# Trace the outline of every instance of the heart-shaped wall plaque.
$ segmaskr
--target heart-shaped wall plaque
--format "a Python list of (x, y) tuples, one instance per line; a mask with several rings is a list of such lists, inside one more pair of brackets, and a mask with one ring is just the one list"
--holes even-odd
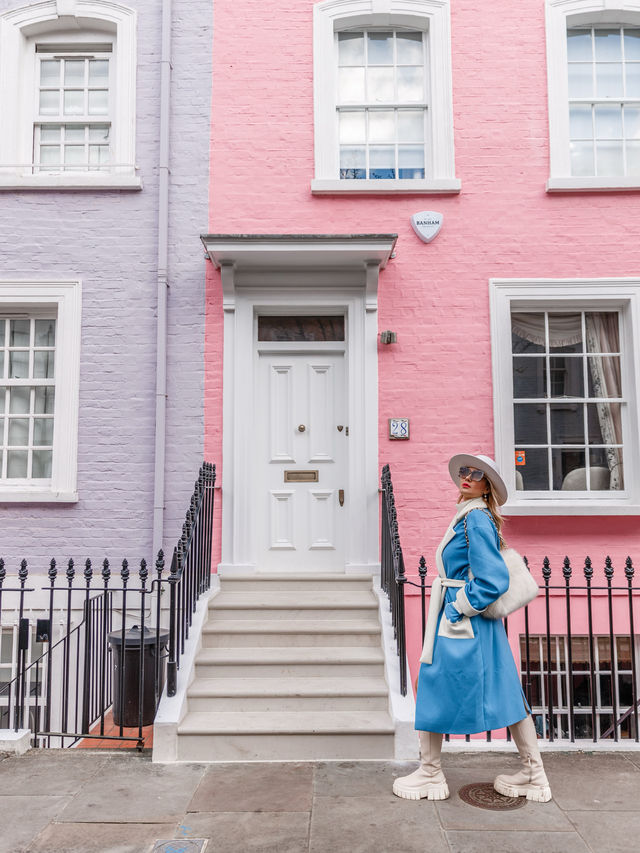
[(413, 215), (411, 219), (411, 223), (414, 230), (417, 235), (423, 242), (428, 243), (432, 241), (440, 231), (443, 221), (443, 214), (435, 211), (421, 211)]

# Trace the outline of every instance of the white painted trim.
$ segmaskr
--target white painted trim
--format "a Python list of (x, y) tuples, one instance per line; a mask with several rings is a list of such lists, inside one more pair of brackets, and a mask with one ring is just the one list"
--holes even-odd
[(461, 189), (461, 180), (454, 178), (435, 180), (367, 180), (315, 179), (311, 181), (311, 190), (314, 195), (344, 194), (349, 195), (394, 194), (458, 194)]
[[(426, 168), (430, 174), (429, 180), (420, 183), (436, 185), (443, 180), (459, 185), (437, 189), (423, 186), (414, 192), (455, 192), (461, 188), (455, 178), (452, 77), (451, 65), (450, 0), (325, 0), (313, 7), (315, 180), (312, 184), (312, 192), (336, 192), (325, 183), (353, 183), (339, 181), (335, 112), (334, 34), (337, 30), (360, 26), (411, 26), (429, 32), (429, 58), (428, 79), (430, 86), (429, 106), (430, 116), (430, 134), (426, 146), (427, 153), (431, 152), (431, 161)], [(377, 193), (390, 191), (383, 185), (397, 182), (375, 181)]]
[[(77, 188), (108, 189), (138, 189), (135, 173), (136, 89), (136, 31), (137, 13), (132, 9), (109, 0), (78, 0), (74, 3), (66, 2), (61, 5), (54, 0), (42, 2), (6, 12), (0, 16), (0, 111), (7, 132), (0, 135), (0, 173), (4, 178), (2, 189), (40, 188), (47, 189), (73, 189)], [(115, 34), (114, 47), (116, 104), (112, 129), (113, 170), (106, 176), (96, 176), (90, 183), (78, 182), (78, 176), (63, 174), (42, 176), (33, 174), (31, 170), (33, 121), (32, 106), (34, 99), (34, 51), (35, 39), (51, 37), (52, 33), (73, 31), (75, 40), (85, 32), (101, 28)]]
[[(636, 355), (640, 348), (640, 278), (588, 279), (490, 279), (489, 284), (494, 412), (495, 458), (509, 489), (509, 500), (504, 509), (505, 515), (640, 515), (640, 483), (635, 475), (640, 463), (640, 375)], [(623, 384), (627, 391), (627, 414), (625, 426), (624, 463), (628, 473), (622, 498), (619, 493), (581, 498), (576, 492), (554, 492), (552, 497), (532, 498), (530, 494), (515, 490), (513, 403), (513, 384), (511, 362), (511, 307), (514, 302), (520, 310), (577, 307), (582, 310), (615, 308), (622, 309)]]
[(640, 0), (546, 0), (546, 32), (550, 160), (550, 177), (546, 188), (550, 191), (639, 189), (640, 183), (637, 178), (624, 179), (616, 178), (572, 178), (571, 173), (569, 142), (569, 109), (567, 49), (566, 31), (568, 26), (611, 23), (620, 24), (628, 23), (636, 25), (640, 24)]
[(135, 175), (102, 174), (90, 173), (29, 174), (20, 176), (0, 175), (0, 191), (31, 190), (87, 190), (91, 191), (112, 190), (124, 190), (137, 191), (143, 188), (142, 179)]
[(81, 281), (16, 281), (0, 281), (0, 312), (4, 306), (19, 306), (28, 311), (30, 306), (54, 305), (57, 313), (56, 346), (55, 414), (52, 474), (50, 486), (26, 485), (24, 481), (16, 481), (14, 488), (7, 482), (0, 484), (0, 502), (50, 502), (73, 502), (77, 499), (78, 410), (79, 400), (81, 325)]

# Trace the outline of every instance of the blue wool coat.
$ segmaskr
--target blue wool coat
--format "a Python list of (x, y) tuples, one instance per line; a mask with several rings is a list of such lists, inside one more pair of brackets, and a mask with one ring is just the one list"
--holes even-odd
[(456, 734), (470, 734), (504, 727), (523, 719), (529, 711), (502, 621), (485, 619), (482, 615), (464, 616), (459, 623), (449, 623), (444, 612), (446, 603), (464, 601), (464, 612), (482, 611), (509, 587), (508, 570), (500, 554), (499, 540), (495, 523), (485, 512), (478, 508), (466, 513), (469, 548), (464, 531), (464, 520), (460, 519), (453, 527), (453, 536), (441, 552), (441, 561), (447, 578), (466, 582), (462, 589), (446, 588), (443, 609), (439, 612), (431, 665), (422, 662), (419, 673), (415, 725), (417, 730)]

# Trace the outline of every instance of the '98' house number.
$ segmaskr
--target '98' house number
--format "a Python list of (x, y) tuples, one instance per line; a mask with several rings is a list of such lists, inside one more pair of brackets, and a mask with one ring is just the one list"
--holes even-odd
[(388, 420), (389, 426), (389, 438), (393, 440), (405, 440), (409, 439), (409, 418), (391, 418)]

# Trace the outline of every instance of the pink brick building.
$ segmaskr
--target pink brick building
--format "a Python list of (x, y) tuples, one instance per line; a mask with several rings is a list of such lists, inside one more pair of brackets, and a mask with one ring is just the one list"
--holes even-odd
[[(620, 585), (627, 554), (640, 560), (640, 1), (502, 0), (481, 6), (470, 0), (307, 0), (300, 2), (240, 0), (215, 7), (209, 222), (205, 358), (205, 457), (221, 461), (222, 490), (218, 562), (223, 572), (288, 570), (376, 572), (379, 558), (378, 476), (383, 463), (391, 465), (407, 572), (413, 576), (422, 553), (433, 575), (433, 553), (453, 512), (455, 493), (447, 472), (448, 457), (461, 449), (495, 456), (511, 489), (506, 537), (525, 554), (538, 578), (545, 555), (551, 560), (553, 583), (562, 585), (561, 560), (568, 554), (578, 575), (587, 554), (593, 561), (595, 583), (603, 584), (605, 556), (610, 555)], [(442, 215), (442, 229), (430, 243), (422, 242), (412, 228), (412, 215), (428, 210)], [(619, 656), (630, 654), (627, 598), (614, 596), (614, 613)], [(413, 667), (419, 644), (418, 598), (408, 604), (408, 656)], [(609, 633), (605, 598), (596, 596), (594, 633)], [(389, 419), (409, 418), (409, 440), (391, 439)], [(555, 635), (564, 633), (564, 598), (551, 601)], [(531, 609), (532, 632), (541, 631), (542, 603)], [(586, 631), (586, 609), (574, 606), (579, 634)], [(384, 329), (396, 332), (397, 342), (386, 345), (378, 336)], [(510, 631), (517, 650), (522, 616)]]

